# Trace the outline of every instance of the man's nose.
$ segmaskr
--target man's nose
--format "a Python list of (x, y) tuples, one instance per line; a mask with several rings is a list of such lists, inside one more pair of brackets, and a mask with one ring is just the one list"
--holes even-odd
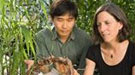
[(65, 21), (64, 21), (62, 26), (63, 28), (67, 28), (67, 24), (69, 24)]

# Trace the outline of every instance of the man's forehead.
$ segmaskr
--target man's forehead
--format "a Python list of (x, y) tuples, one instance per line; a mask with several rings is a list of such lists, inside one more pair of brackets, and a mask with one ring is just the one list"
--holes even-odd
[(63, 15), (59, 16), (55, 16), (54, 18), (74, 18), (74, 16), (70, 15)]

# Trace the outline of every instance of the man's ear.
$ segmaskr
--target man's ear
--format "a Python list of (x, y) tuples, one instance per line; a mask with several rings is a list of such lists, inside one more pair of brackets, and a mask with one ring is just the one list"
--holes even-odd
[(53, 20), (51, 16), (48, 16), (48, 18), (49, 22), (53, 22)]

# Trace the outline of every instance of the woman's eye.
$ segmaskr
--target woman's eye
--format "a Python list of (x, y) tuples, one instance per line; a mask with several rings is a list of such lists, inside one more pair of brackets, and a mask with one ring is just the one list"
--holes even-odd
[(109, 25), (110, 23), (111, 22), (107, 22), (106, 20), (105, 24)]
[(97, 26), (100, 26), (102, 24), (98, 23), (97, 22)]

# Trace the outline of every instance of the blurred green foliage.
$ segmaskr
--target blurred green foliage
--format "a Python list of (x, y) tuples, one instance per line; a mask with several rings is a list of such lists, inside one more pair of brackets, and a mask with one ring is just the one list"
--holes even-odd
[[(6, 73), (10, 74), (11, 75), (25, 75), (26, 67), (25, 63), (24, 65), (24, 60), (26, 59), (30, 59), (32, 54), (36, 60), (36, 58), (34, 46), (36, 45), (33, 37), (35, 36), (35, 33), (42, 29), (46, 27), (50, 27), (51, 22), (50, 24), (49, 13), (48, 15), (50, 5), (52, 2), (52, 0), (0, 0), (1, 4), (0, 2), (0, 75), (7, 75)], [(79, 14), (79, 16), (77, 20), (77, 26), (86, 31), (91, 35), (92, 35), (92, 27), (94, 14), (96, 10), (98, 7), (106, 2), (105, 0), (71, 0), (75, 2), (79, 9), (78, 8)], [(111, 1), (117, 4), (123, 9), (126, 14), (128, 18), (132, 28), (132, 32), (131, 39), (134, 40), (135, 40), (135, 0), (113, 0)]]

